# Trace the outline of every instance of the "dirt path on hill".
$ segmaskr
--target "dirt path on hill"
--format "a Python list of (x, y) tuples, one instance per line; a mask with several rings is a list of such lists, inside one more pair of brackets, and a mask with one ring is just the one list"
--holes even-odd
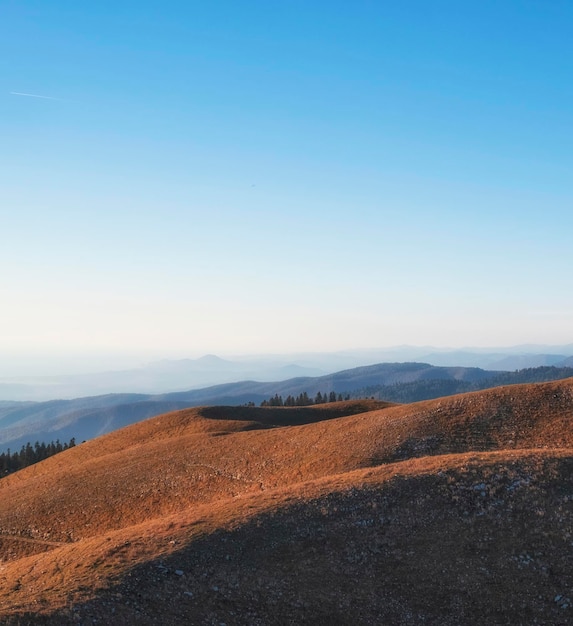
[(57, 547), (65, 545), (69, 545), (70, 542), (61, 542), (51, 541), (20, 536), (0, 533), (0, 541), (7, 540), (12, 540), (31, 544), (49, 546), (53, 547)]

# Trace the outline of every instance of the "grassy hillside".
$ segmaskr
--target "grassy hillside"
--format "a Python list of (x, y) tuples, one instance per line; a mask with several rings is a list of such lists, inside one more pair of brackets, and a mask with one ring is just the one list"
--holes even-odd
[(340, 403), (300, 408), (211, 407), (177, 411), (133, 425), (69, 450), (0, 481), (0, 618), (6, 623), (125, 623), (129, 624), (408, 623), (416, 624), (567, 623), (571, 604), (573, 513), (573, 379), (550, 383), (512, 386), (399, 406), (369, 401)]

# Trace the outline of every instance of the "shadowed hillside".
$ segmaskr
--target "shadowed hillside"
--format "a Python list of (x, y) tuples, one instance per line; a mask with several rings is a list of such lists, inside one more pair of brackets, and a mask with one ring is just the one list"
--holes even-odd
[(373, 401), (351, 402), (294, 408), (211, 407), (177, 411), (142, 422), (81, 445), (0, 480), (0, 616), (8, 623), (94, 623), (172, 624), (395, 623), (399, 624), (568, 623), (573, 606), (568, 595), (573, 582), (573, 433), (573, 379), (558, 382), (505, 387), (400, 406)]

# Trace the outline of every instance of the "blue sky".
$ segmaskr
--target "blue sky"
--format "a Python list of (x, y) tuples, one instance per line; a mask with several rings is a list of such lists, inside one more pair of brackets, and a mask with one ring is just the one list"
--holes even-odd
[(6, 355), (136, 353), (160, 356), (320, 350), (412, 344), (475, 346), (572, 342), (573, 314), (571, 218), (573, 149), (573, 4), (564, 1), (246, 2), (92, 2), (20, 0), (0, 4), (0, 208), (1, 218), (0, 343)]

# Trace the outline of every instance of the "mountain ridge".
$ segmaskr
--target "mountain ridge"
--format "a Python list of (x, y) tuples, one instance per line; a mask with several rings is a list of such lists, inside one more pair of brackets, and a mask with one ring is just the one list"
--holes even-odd
[[(298, 375), (318, 376), (361, 366), (386, 362), (426, 362), (432, 365), (474, 367), (491, 370), (512, 370), (545, 365), (566, 366), (565, 361), (573, 356), (573, 344), (558, 346), (527, 345), (499, 348), (438, 348), (430, 346), (399, 346), (381, 349), (348, 350), (330, 353), (308, 353), (238, 356), (223, 358), (212, 353), (196, 358), (163, 359), (135, 367), (87, 373), (25, 376), (25, 375), (0, 376), (0, 400), (27, 400), (46, 401), (52, 399), (99, 395), (109, 393), (141, 393), (152, 394), (167, 393), (250, 379), (268, 382)], [(11, 371), (7, 362), (2, 371)]]
[(63, 441), (73, 437), (78, 441), (87, 440), (128, 424), (168, 411), (194, 406), (217, 404), (241, 405), (251, 402), (258, 404), (276, 394), (287, 396), (306, 392), (312, 397), (319, 392), (352, 393), (358, 391), (362, 397), (376, 395), (377, 399), (404, 402), (419, 400), (460, 392), (474, 390), (481, 384), (495, 386), (496, 376), (500, 384), (538, 380), (537, 373), (545, 371), (545, 380), (573, 375), (573, 370), (544, 369), (510, 373), (488, 372), (479, 368), (439, 367), (421, 363), (385, 363), (355, 368), (317, 378), (301, 377), (272, 383), (252, 381), (222, 384), (203, 389), (155, 395), (137, 394), (111, 394), (68, 400), (55, 400), (43, 403), (8, 406), (0, 409), (0, 451), (17, 449), (29, 442), (40, 440), (50, 441), (58, 437)]

